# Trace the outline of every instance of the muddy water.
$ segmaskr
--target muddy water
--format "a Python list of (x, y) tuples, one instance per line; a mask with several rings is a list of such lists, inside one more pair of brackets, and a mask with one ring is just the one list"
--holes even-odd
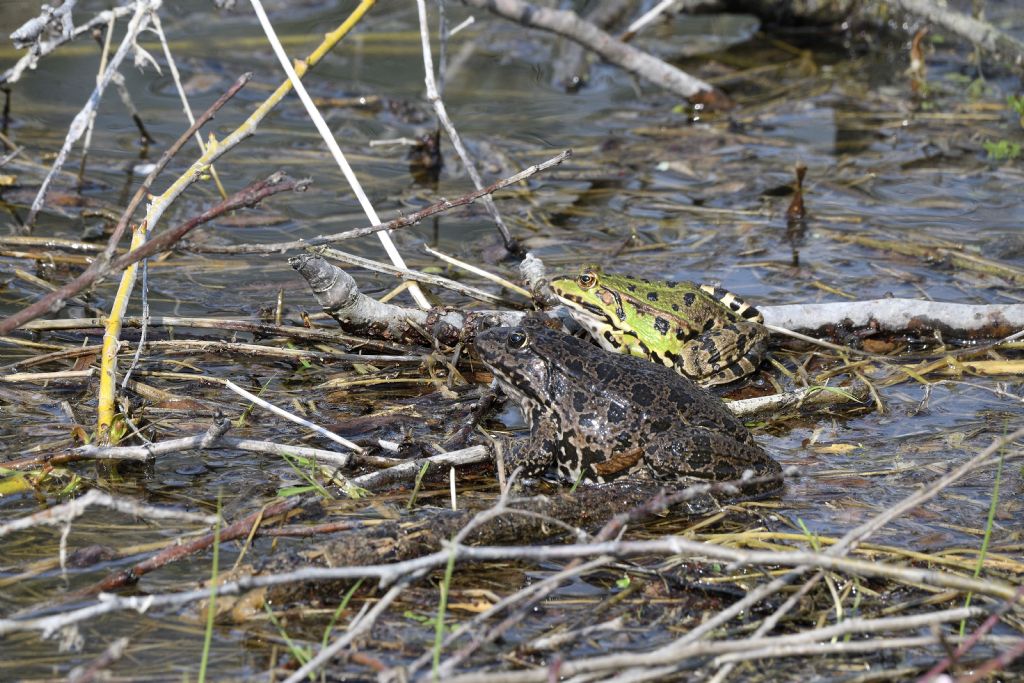
[[(950, 240), (1011, 265), (1024, 267), (1022, 166), (988, 159), (983, 142), (1024, 139), (1004, 100), (1020, 83), (992, 68), (975, 98), (966, 93), (977, 71), (949, 41), (930, 46), (927, 96), (914, 96), (906, 75), (906, 46), (896, 40), (837, 32), (775, 33), (683, 65), (727, 88), (740, 105), (732, 114), (691, 116), (675, 97), (600, 63), (592, 65), (590, 86), (572, 96), (551, 86), (553, 41), (485, 15), (451, 44), (444, 100), (487, 178), (498, 178), (572, 147), (574, 159), (529, 183), (531, 192), (500, 195), (497, 203), (518, 236), (556, 272), (588, 261), (640, 276), (719, 282), (754, 302), (775, 304), (900, 296), (973, 303), (1018, 303), (1020, 288), (996, 277), (839, 242), (834, 233), (865, 233), (903, 241)], [(776, 511), (778, 529), (797, 518), (817, 534), (837, 536), (1023, 423), (1020, 390), (1013, 378), (964, 378), (927, 387), (909, 381), (882, 392), (888, 410), (813, 415), (760, 429), (758, 439), (780, 460), (812, 475), (791, 484)], [(373, 140), (420, 136), (434, 124), (424, 99), (415, 11), (385, 2), (306, 81), (315, 98), (370, 98), (370, 106), (325, 107), (325, 114), (377, 209), (386, 217), (467, 191), (470, 181), (446, 144), (447, 164), (435, 188), (413, 182), (401, 146), (370, 146)], [(295, 97), (289, 97), (246, 144), (216, 166), (229, 190), (279, 169), (315, 179), (309, 193), (275, 198), (253, 213), (258, 219), (245, 227), (228, 220), (202, 230), (197, 243), (226, 244), (290, 240), (361, 226), (366, 221)], [(141, 177), (138, 167), (154, 159), (185, 128), (170, 75), (126, 68), (126, 81), (156, 143), (146, 150), (113, 93), (100, 107), (83, 183), (75, 179), (81, 155), (73, 154), (32, 234), (77, 239), (103, 221), (82, 211), (122, 207)], [(376, 410), (393, 409), (411, 416), (355, 435), (406, 439), (410, 450), (445, 438), (445, 424), (429, 421), (415, 401), (430, 386), (402, 384), (330, 392), (315, 388), (325, 379), (354, 374), (349, 366), (300, 366), (241, 358), (145, 356), (140, 370), (188, 372), (243, 380), (277, 403), (303, 406), (311, 419), (330, 425)], [(317, 304), (282, 256), (181, 255), (149, 269), (151, 314), (252, 319), (272, 310), (283, 289), (286, 318), (294, 324)], [(209, 128), (223, 138), (277, 83), (281, 75), (248, 11), (215, 14), (205, 2), (169, 3), (161, 17), (195, 110), (208, 106), (241, 72), (253, 70), (255, 78)], [(248, 513), (283, 487), (304, 483), (294, 469), (269, 456), (217, 451), (174, 453), (145, 468), (74, 468), (104, 489), (148, 501), (211, 511), (219, 494), (231, 518)], [(15, 229), (94, 78), (98, 49), (82, 40), (45, 61), (14, 87), (9, 134), (27, 155), (0, 172), (15, 175), (16, 185), (3, 191), (5, 223)], [(188, 614), (181, 618), (115, 616), (83, 625), (84, 647), (67, 653), (33, 635), (10, 636), (0, 648), (0, 676), (59, 674), (98, 655), (113, 634), (132, 633), (139, 647), (134, 674), (177, 678), (197, 661), (203, 628)], [(0, 447), (9, 456), (70, 445), (75, 424), (92, 431), (95, 382), (77, 381), (60, 386), (6, 385), (0, 388)], [(913, 547), (979, 547), (994, 474), (981, 473), (876, 536), (879, 541)], [(481, 209), (448, 214), (395, 237), (411, 267), (438, 266), (419, 247), (426, 242), (474, 262), (489, 262), (498, 238)], [(12, 614), (142, 558), (132, 553), (62, 575), (56, 570), (0, 586), (0, 615)], [(71, 549), (97, 544), (119, 549), (176, 536), (182, 528), (95, 512), (74, 525)], [(292, 55), (304, 54), (347, 13), (351, 4), (293, 7), (273, 19)], [(14, 277), (18, 267), (62, 283), (81, 265), (5, 255), (0, 261), (0, 313), (8, 315), (39, 295), (37, 287)], [(266, 670), (269, 644), (224, 629), (214, 649), (214, 672), (241, 675)], [(0, 580), (54, 556), (58, 533), (45, 528), (4, 538)], [(151, 377), (145, 381), (238, 418), (246, 406), (221, 388), (179, 378)], [(1011, 544), (1021, 530), (1019, 467), (1006, 469), (992, 545)], [(205, 429), (209, 416), (156, 405), (145, 413), (152, 435), (166, 438)], [(144, 578), (138, 591), (172, 590), (209, 574), (209, 556), (201, 556)], [(784, 215), (795, 163), (806, 163), (808, 222), (801, 234), (787, 228)], [(167, 213), (163, 225), (177, 224), (217, 200), (213, 183), (203, 181)], [(236, 432), (257, 438), (297, 442), (302, 435), (292, 426), (259, 415)], [(0, 498), (0, 520), (35, 511), (57, 491), (18, 493)], [(66, 346), (99, 343), (99, 330), (46, 334), (37, 341)], [(31, 2), (5, 2), (0, 28), (7, 33), (36, 11)], [(381, 294), (395, 284), (385, 277), (353, 269), (365, 293)], [(157, 338), (227, 338), (231, 335), (183, 328), (153, 331)], [(46, 351), (3, 343), (0, 360), (5, 366)], [(1008, 2), (990, 9), (1022, 34), (1024, 16)], [(159, 191), (196, 156), (188, 146), (157, 185)], [(368, 238), (343, 248), (382, 259), (377, 240)], [(114, 291), (108, 282), (93, 297), (100, 310), (108, 309)], [(443, 410), (455, 421), (470, 404), (453, 399)], [(565, 588), (565, 600), (593, 589), (583, 581)], [(717, 24), (748, 36), (750, 23), (742, 21)], [(74, 304), (57, 317), (85, 317), (85, 309)], [(15, 51), (3, 46), (0, 67), (14, 63)], [(663, 642), (665, 632), (650, 631), (644, 644)], [(790, 368), (805, 357), (777, 352)], [(466, 16), (462, 7), (449, 9), (454, 24)], [(401, 372), (407, 380), (425, 376), (413, 367)], [(79, 19), (100, 5), (82, 2)], [(158, 55), (160, 46), (149, 37), (144, 47)], [(441, 293), (451, 305), (467, 302)]]

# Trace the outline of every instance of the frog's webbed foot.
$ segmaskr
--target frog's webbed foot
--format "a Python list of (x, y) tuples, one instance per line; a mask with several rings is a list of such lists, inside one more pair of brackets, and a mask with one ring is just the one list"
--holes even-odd
[(535, 476), (543, 472), (547, 465), (538, 458), (536, 453), (530, 447), (530, 439), (507, 443), (504, 455), (504, 464), (506, 476), (510, 476), (517, 468), (522, 468), (522, 476)]
[(753, 322), (737, 321), (706, 332), (687, 343), (676, 358), (675, 363), (682, 373), (705, 386), (724, 384), (754, 372), (766, 355), (767, 350), (768, 332), (763, 326)]

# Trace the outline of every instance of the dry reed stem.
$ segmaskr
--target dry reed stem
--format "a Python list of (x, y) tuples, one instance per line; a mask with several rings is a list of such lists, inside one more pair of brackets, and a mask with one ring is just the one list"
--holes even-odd
[(356, 638), (369, 629), (390, 605), (398, 597), (408, 584), (421, 577), (426, 571), (419, 571), (411, 574), (389, 590), (378, 602), (361, 617), (351, 623), (345, 635), (337, 639), (318, 653), (286, 679), (284, 683), (301, 683), (313, 672), (318, 670), (325, 665), (339, 652)]
[(44, 179), (31, 206), (25, 222), (25, 228), (30, 230), (44, 202), (51, 183), (56, 175), (63, 166), (72, 147), (84, 134), (105, 90), (139, 35), (146, 27), (151, 13), (159, 10), (162, 0), (137, 0), (134, 14), (129, 22), (126, 34), (103, 74), (99, 79), (85, 106), (78, 112), (70, 125), (64, 141), (50, 170)]
[[(305, 581), (347, 580), (361, 578), (377, 578), (383, 586), (404, 580), (412, 574), (445, 566), (453, 551), (459, 560), (472, 562), (517, 560), (539, 562), (610, 555), (620, 557), (659, 555), (686, 555), (707, 561), (725, 561), (749, 565), (815, 567), (844, 571), (863, 576), (886, 578), (912, 586), (925, 585), (976, 593), (1007, 601), (1017, 600), (1018, 587), (1002, 581), (976, 579), (947, 572), (894, 566), (828, 555), (811, 551), (744, 551), (694, 541), (678, 536), (666, 536), (656, 540), (591, 543), (519, 547), (499, 546), (467, 546), (456, 543), (439, 551), (413, 559), (389, 564), (348, 567), (308, 567), (285, 573), (249, 577), (224, 583), (218, 588), (219, 594), (236, 594), (249, 589)], [(57, 614), (21, 619), (0, 619), (0, 635), (19, 631), (38, 630), (48, 633), (63, 626), (122, 610), (147, 610), (153, 607), (178, 606), (205, 599), (209, 593), (205, 588), (191, 591), (143, 596), (109, 596), (100, 602)], [(687, 649), (673, 644), (650, 652), (630, 655), (632, 664), (677, 661), (674, 655)], [(607, 662), (603, 656), (572, 663), (572, 669), (563, 671), (566, 675), (604, 669)], [(481, 515), (494, 514), (492, 509)], [(524, 680), (545, 680), (535, 677)], [(624, 663), (616, 661), (616, 668)]]
[[(195, 120), (188, 97), (182, 84), (176, 62), (172, 54), (160, 21), (158, 13), (154, 13), (152, 19), (154, 29), (159, 39), (174, 84), (182, 105), (182, 110), (190, 124), (194, 126)], [(226, 199), (228, 195), (215, 168), (212, 164), (209, 169), (212, 178), (222, 198)], [(194, 138), (201, 153), (206, 153), (206, 147), (201, 135), (198, 130), (194, 133)]]
[[(624, 666), (645, 666), (659, 662), (670, 663), (678, 661), (676, 655), (765, 598), (780, 590), (806, 571), (808, 567), (797, 564), (797, 569), (752, 590), (745, 597), (706, 620), (699, 626), (675, 641), (650, 652), (639, 655), (628, 655), (625, 662), (621, 656), (599, 656), (564, 663), (561, 674), (566, 675), (620, 668)], [(996, 451), (1024, 435), (1024, 428), (995, 441), (965, 463), (921, 490), (907, 497), (899, 504), (892, 506), (849, 532), (837, 543), (819, 555), (822, 560), (821, 568), (836, 569), (839, 565), (831, 564), (832, 558), (841, 554), (893, 519), (933, 497), (950, 485), (985, 462)], [(759, 634), (773, 627), (792, 603), (787, 602), (758, 629)], [(1014, 599), (1015, 589), (1006, 583), (998, 597), (1008, 600)], [(860, 570), (882, 567), (866, 561), (857, 561)], [(515, 680), (545, 680), (543, 676), (534, 675)], [(887, 567), (884, 571), (902, 572), (898, 567)], [(924, 576), (918, 569), (917, 584)], [(767, 564), (786, 564), (781, 561), (774, 561)], [(607, 550), (594, 548), (595, 552), (605, 552)], [(846, 570), (852, 570), (852, 565), (847, 565)], [(709, 555), (716, 551), (708, 550)]]
[[(309, 95), (297, 72), (286, 54), (282, 45), (259, 0), (249, 0), (272, 48), (308, 115), (340, 169), (363, 210), (372, 224), (377, 225), (381, 222), (373, 206), (362, 187), (326, 122)], [(404, 261), (393, 242), (389, 233), (384, 230), (376, 234), (390, 259), (397, 267), (405, 267)], [(429, 303), (416, 283), (409, 283), (408, 291), (420, 309), (430, 309)], [(357, 21), (375, 4), (376, 0), (362, 0), (349, 17)]]
[(324, 437), (360, 454), (364, 449), (353, 442), (301, 417), (272, 404), (245, 390), (226, 379), (224, 386), (249, 401), (279, 416), (310, 429)]
[[(482, 197), (524, 180), (539, 172), (560, 164), (566, 159), (572, 156), (572, 150), (565, 150), (557, 155), (543, 162), (529, 167), (518, 173), (495, 182), (485, 188), (467, 193), (455, 199), (442, 199), (416, 212), (398, 217), (382, 224), (367, 226), (329, 235), (322, 235), (307, 239), (265, 244), (211, 245), (189, 245), (188, 249), (197, 253), (218, 253), (222, 254), (245, 253), (283, 253), (287, 251), (330, 244), (334, 242), (357, 238), (383, 230), (392, 230), (415, 225), (426, 218), (449, 210), (456, 207), (471, 204)], [(0, 236), (0, 244), (6, 240)]]
[[(276, 336), (301, 340), (334, 344), (345, 344), (357, 347), (374, 347), (404, 352), (404, 348), (381, 341), (358, 337), (328, 328), (311, 328), (274, 324), (260, 321), (223, 318), (199, 318), (168, 316), (155, 316), (150, 319), (149, 324), (170, 327), (190, 327), (205, 329), (246, 332), (264, 336)], [(104, 320), (100, 318), (76, 318), (35, 321), (24, 326), (25, 330), (34, 331), (70, 330), (83, 329), (103, 329)], [(124, 326), (133, 327), (140, 327), (144, 321), (138, 317), (126, 317), (123, 322)], [(372, 360), (378, 356), (367, 356)]]
[(384, 263), (331, 248), (325, 247), (311, 248), (312, 253), (342, 261), (354, 266), (404, 279), (411, 280), (444, 288), (464, 295), (470, 298), (493, 304), (503, 304), (509, 307), (520, 307), (516, 303), (477, 288), (460, 283), (444, 277), (402, 267), (388, 265)]
[[(478, 170), (448, 114), (435, 80), (425, 5), (424, 0), (417, 0), (417, 6), (424, 67), (425, 82), (427, 99), (432, 105), (439, 120), (444, 127), (477, 190), (483, 190), (484, 184)], [(512, 236), (490, 194), (484, 194), (483, 204), (497, 227), (508, 252), (516, 254), (519, 250), (517, 242)]]
[[(286, 79), (244, 122), (220, 142), (212, 137), (206, 151), (163, 193), (152, 201), (148, 208), (146, 217), (133, 233), (131, 249), (139, 249), (143, 244), (149, 231), (154, 230), (160, 218), (172, 202), (203, 174), (219, 158), (255, 132), (257, 126), (292, 88), (292, 82)], [(100, 389), (98, 394), (97, 421), (98, 439), (105, 442), (110, 439), (110, 430), (115, 416), (116, 364), (122, 320), (135, 282), (137, 267), (134, 263), (124, 271), (105, 329), (101, 359)], [(336, 29), (328, 34), (307, 59), (296, 64), (295, 71), (299, 78), (319, 62), (355, 25), (372, 2), (366, 0)]]
[(425, 245), (422, 247), (426, 253), (447, 263), (468, 272), (488, 280), (497, 284), (503, 288), (516, 293), (529, 300), (533, 298), (530, 292), (502, 277), (496, 274), (468, 263)]

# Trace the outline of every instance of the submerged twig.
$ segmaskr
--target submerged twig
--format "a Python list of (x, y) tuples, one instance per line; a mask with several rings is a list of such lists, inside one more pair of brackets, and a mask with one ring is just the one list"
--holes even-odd
[(100, 506), (126, 514), (148, 519), (175, 519), (188, 522), (211, 524), (216, 521), (216, 517), (167, 508), (160, 508), (142, 504), (126, 499), (112, 496), (94, 489), (76, 499), (12, 521), (0, 524), (0, 538), (14, 532), (41, 526), (63, 525), (80, 516), (91, 506)]

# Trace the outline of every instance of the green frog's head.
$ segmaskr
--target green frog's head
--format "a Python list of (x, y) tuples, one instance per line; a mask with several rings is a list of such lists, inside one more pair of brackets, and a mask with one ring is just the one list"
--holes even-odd
[(547, 393), (552, 370), (551, 357), (559, 353), (551, 347), (559, 345), (559, 337), (567, 336), (548, 329), (541, 320), (535, 317), (527, 317), (516, 327), (494, 327), (476, 335), (475, 345), (479, 358), (490, 368), (506, 393), (525, 403), (545, 405), (551, 400)]
[(554, 277), (549, 285), (558, 299), (572, 310), (574, 317), (604, 321), (610, 320), (616, 309), (621, 309), (621, 302), (616, 300), (617, 285), (623, 285), (614, 281), (623, 278), (603, 273), (598, 266), (589, 265), (583, 267), (576, 276), (566, 275)]

